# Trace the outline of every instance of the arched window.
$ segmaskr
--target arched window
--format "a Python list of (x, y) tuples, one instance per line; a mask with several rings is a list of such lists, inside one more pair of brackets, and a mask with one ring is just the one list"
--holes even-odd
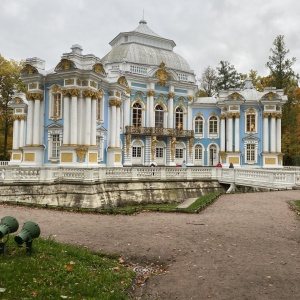
[(155, 127), (158, 128), (163, 128), (164, 126), (164, 111), (162, 106), (161, 105), (157, 105), (155, 108)]
[(183, 109), (181, 107), (177, 107), (176, 109), (175, 122), (176, 122), (175, 125), (176, 129), (182, 130), (183, 128)]
[(202, 160), (203, 150), (201, 145), (197, 144), (196, 146), (195, 144), (194, 152), (194, 156), (195, 160)]
[(195, 134), (203, 134), (203, 118), (200, 116), (199, 116), (195, 118), (195, 127), (194, 125)]
[(142, 126), (142, 107), (140, 103), (137, 102), (133, 104), (132, 117), (132, 125), (138, 127)]
[(209, 134), (217, 134), (218, 132), (218, 120), (216, 116), (211, 116), (209, 120)]

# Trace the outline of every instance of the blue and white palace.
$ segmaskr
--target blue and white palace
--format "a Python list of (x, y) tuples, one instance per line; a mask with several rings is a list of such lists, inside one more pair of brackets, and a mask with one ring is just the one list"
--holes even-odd
[(271, 87), (259, 92), (253, 88), (251, 80), (246, 79), (244, 90), (232, 89), (220, 92), (217, 98), (197, 98), (195, 74), (185, 59), (172, 50), (176, 45), (174, 41), (160, 36), (152, 31), (147, 25), (143, 19), (135, 30), (118, 34), (110, 43), (112, 50), (101, 59), (92, 54), (84, 54), (81, 45), (73, 45), (70, 53), (64, 53), (53, 70), (45, 70), (45, 61), (35, 57), (26, 60), (26, 65), (22, 71), (22, 79), (29, 89), (26, 95), (17, 95), (11, 103), (14, 118), (13, 135), (13, 146), (10, 165), (31, 166), (98, 167), (147, 166), (153, 162), (160, 166), (173, 166), (186, 162), (187, 166), (214, 166), (220, 161), (225, 167), (232, 163), (237, 167), (254, 167), (275, 168), (282, 167), (281, 138), (281, 126), (282, 106), (288, 100), (281, 90)]

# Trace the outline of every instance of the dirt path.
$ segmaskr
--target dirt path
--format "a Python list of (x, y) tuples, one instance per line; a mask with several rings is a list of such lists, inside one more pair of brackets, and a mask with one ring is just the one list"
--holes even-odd
[(16, 217), (21, 224), (27, 220), (37, 221), (42, 230), (42, 236), (56, 235), (57, 241), (83, 245), (93, 250), (103, 250), (109, 252), (120, 253), (125, 260), (137, 262), (144, 266), (150, 263), (163, 266), (169, 265), (165, 273), (149, 278), (143, 286), (141, 299), (187, 300), (191, 299), (266, 300), (300, 300), (300, 221), (296, 219), (296, 214), (288, 208), (287, 201), (300, 199), (300, 191), (282, 191), (276, 192), (224, 195), (215, 203), (200, 214), (143, 213), (132, 216), (111, 216), (80, 214), (66, 212), (42, 210), (0, 205), (0, 216), (11, 215)]

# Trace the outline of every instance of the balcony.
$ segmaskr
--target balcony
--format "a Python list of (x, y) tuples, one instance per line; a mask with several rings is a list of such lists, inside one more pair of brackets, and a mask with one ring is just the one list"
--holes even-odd
[(194, 136), (194, 131), (192, 130), (185, 130), (170, 128), (147, 127), (146, 127), (127, 126), (125, 127), (126, 131), (125, 134), (135, 135), (152, 136), (158, 136), (184, 138), (193, 138)]

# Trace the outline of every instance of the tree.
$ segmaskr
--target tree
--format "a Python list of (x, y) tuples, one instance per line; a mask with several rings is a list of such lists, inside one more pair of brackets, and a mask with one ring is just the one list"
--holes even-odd
[(217, 92), (217, 74), (215, 70), (209, 66), (202, 71), (202, 74), (200, 80), (200, 91), (203, 91), (204, 93), (207, 97), (211, 97), (215, 95)]
[(292, 69), (292, 65), (296, 62), (296, 58), (288, 59), (286, 57), (289, 52), (289, 50), (285, 48), (284, 35), (278, 35), (275, 39), (273, 43), (274, 49), (271, 48), (270, 50), (272, 54), (269, 58), (269, 60), (266, 64), (266, 66), (270, 71), (270, 75), (272, 78), (272, 85), (279, 89), (285, 89), (289, 88), (290, 83), (294, 82), (294, 81), (299, 79), (299, 75), (295, 73)]
[(243, 84), (242, 79), (242, 74), (238, 73), (235, 69), (233, 65), (230, 65), (230, 63), (226, 61), (220, 61), (219, 65), (221, 66), (216, 68), (218, 72), (217, 85), (217, 89), (218, 91), (222, 90), (226, 90), (230, 88), (241, 88)]
[(1, 160), (9, 160), (8, 150), (9, 134), (11, 130), (12, 126), (12, 112), (9, 107), (9, 103), (12, 99), (13, 96), (16, 91), (25, 91), (25, 87), (20, 78), (20, 72), (24, 64), (23, 62), (19, 62), (12, 60), (7, 60), (0, 55), (0, 125), (0, 132), (3, 142), (1, 142), (0, 157)]

